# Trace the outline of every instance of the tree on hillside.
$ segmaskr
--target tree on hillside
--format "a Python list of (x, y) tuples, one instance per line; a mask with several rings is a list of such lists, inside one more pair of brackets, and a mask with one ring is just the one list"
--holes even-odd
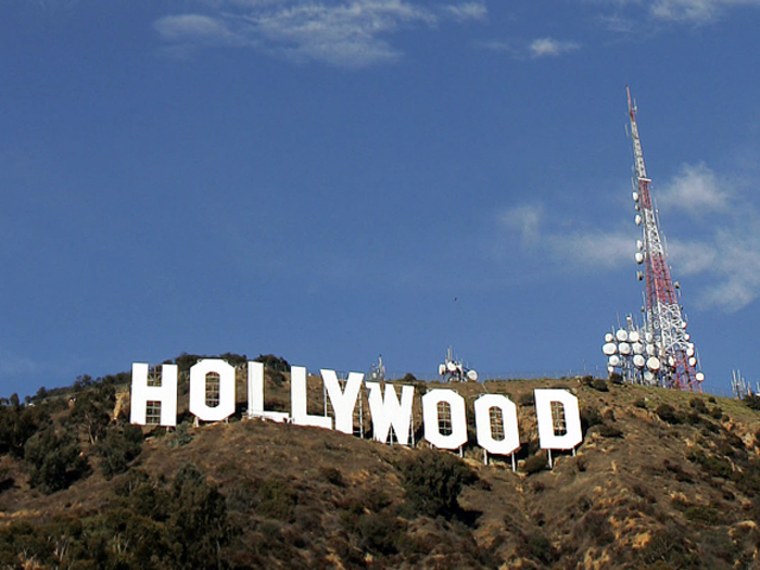
[(9, 453), (16, 457), (23, 457), (26, 443), (37, 431), (50, 422), (47, 408), (36, 406), (21, 406), (17, 395), (13, 394), (8, 401), (8, 404), (0, 407), (0, 454)]
[(98, 384), (78, 394), (69, 418), (70, 422), (79, 426), (85, 431), (90, 444), (94, 444), (105, 435), (106, 429), (111, 421), (113, 411), (115, 404), (115, 390), (113, 385)]
[(125, 472), (130, 462), (138, 456), (142, 450), (143, 434), (140, 428), (131, 424), (119, 423), (108, 428), (103, 436), (95, 446), (95, 450), (101, 459), (100, 468), (106, 478), (110, 478), (114, 475)]
[(39, 488), (46, 493), (51, 493), (65, 488), (85, 474), (89, 468), (86, 459), (82, 457), (79, 445), (72, 433), (66, 430), (56, 433), (55, 426), (50, 425), (30, 438), (26, 444), (24, 457), (30, 469), (30, 486)]
[(172, 487), (172, 509), (169, 521), (170, 534), (175, 552), (177, 567), (190, 570), (200, 568), (222, 568), (221, 548), (227, 542), (229, 534), (225, 496), (220, 493), (216, 485), (206, 483), (204, 474), (192, 464), (187, 464), (180, 469), (175, 478)]

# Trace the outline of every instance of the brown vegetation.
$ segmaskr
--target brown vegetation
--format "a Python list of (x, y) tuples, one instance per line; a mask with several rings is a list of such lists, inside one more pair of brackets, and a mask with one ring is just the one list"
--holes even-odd
[[(144, 430), (145, 441), (125, 422), (102, 412), (117, 401), (109, 383), (83, 382), (70, 406), (54, 398), (40, 399), (32, 409), (9, 401), (0, 411), (0, 566), (11, 568), (364, 568), (753, 568), (759, 565), (760, 469), (760, 413), (739, 401), (584, 379), (454, 384), (470, 404), (480, 392), (504, 393), (519, 404), (521, 440), (517, 474), (512, 472), (510, 458), (495, 458), (485, 467), (482, 452), (471, 441), (462, 459), (448, 452), (430, 451), (424, 442), (413, 448), (385, 445), (332, 431), (237, 418), (227, 423), (193, 427), (189, 419), (174, 429)], [(581, 399), (584, 439), (574, 455), (553, 453), (553, 469), (547, 469), (547, 456), (538, 450), (532, 392), (536, 387), (564, 387)], [(267, 405), (289, 403), (289, 376), (286, 370), (267, 368)], [(317, 380), (309, 379), (312, 413), (321, 410), (323, 397)], [(415, 408), (415, 426), (420, 426), (420, 410)]]

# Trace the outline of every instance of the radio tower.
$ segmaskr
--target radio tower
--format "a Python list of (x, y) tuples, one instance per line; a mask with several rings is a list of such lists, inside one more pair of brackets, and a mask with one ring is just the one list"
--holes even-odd
[(657, 212), (653, 205), (650, 187), (651, 180), (647, 175), (636, 119), (637, 108), (631, 96), (630, 88), (626, 87), (633, 148), (635, 173), (633, 197), (637, 213), (635, 217), (636, 224), (642, 226), (643, 239), (637, 241), (636, 262), (645, 266), (645, 275), (638, 271), (639, 279), (645, 278), (645, 319), (644, 330), (653, 341), (661, 366), (658, 372), (659, 383), (663, 386), (685, 390), (700, 391), (704, 375), (696, 370), (697, 362), (694, 344), (690, 342), (690, 337), (686, 330), (687, 325), (676, 292), (679, 287), (672, 279), (662, 238)]

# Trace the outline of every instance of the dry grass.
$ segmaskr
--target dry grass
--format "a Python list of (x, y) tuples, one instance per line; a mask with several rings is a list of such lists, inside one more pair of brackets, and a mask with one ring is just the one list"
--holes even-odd
[[(627, 385), (611, 385), (603, 392), (577, 379), (496, 382), (445, 386), (460, 391), (468, 403), (468, 416), (472, 413), (471, 401), (481, 392), (508, 394), (519, 405), (520, 431), (524, 449), (537, 447), (535, 416), (527, 398), (536, 387), (561, 387), (576, 393), (583, 408), (594, 408), (606, 426), (614, 426), (622, 437), (605, 437), (604, 430), (590, 429), (576, 454), (555, 454), (555, 469), (532, 474), (512, 473), (507, 460), (484, 467), (481, 449), (467, 447), (464, 460), (478, 477), (460, 494), (461, 517), (453, 520), (431, 519), (408, 511), (400, 465), (418, 452), (414, 449), (385, 445), (332, 431), (254, 420), (234, 421), (189, 429), (190, 443), (177, 446), (175, 434), (155, 429), (135, 465), (157, 478), (171, 479), (184, 463), (194, 463), (227, 498), (230, 512), (249, 528), (240, 535), (260, 562), (283, 568), (285, 564), (266, 544), (288, 544), (291, 567), (359, 567), (371, 562), (378, 567), (444, 567), (601, 568), (657, 566), (663, 568), (749, 568), (758, 564), (758, 498), (746, 482), (748, 474), (760, 480), (754, 435), (760, 428), (760, 414), (733, 400), (696, 396), (706, 404), (707, 413), (694, 412), (693, 394)], [(45, 520), (62, 511), (84, 517), (107, 510), (123, 474), (108, 482), (97, 472), (66, 490), (48, 496), (29, 489), (21, 463), (4, 456), (0, 465), (16, 483), (0, 493), (0, 526), (23, 519), (33, 522)], [(287, 374), (284, 382), (267, 384), (267, 403), (290, 402)], [(655, 411), (666, 403), (689, 420), (676, 424), (663, 421)], [(309, 390), (314, 413), (320, 411), (322, 392), (318, 380), (311, 378)], [(420, 425), (421, 411), (415, 406), (415, 425)], [(398, 532), (387, 535), (378, 530), (390, 527)], [(729, 464), (728, 476), (718, 468)], [(709, 413), (718, 405), (723, 414)]]

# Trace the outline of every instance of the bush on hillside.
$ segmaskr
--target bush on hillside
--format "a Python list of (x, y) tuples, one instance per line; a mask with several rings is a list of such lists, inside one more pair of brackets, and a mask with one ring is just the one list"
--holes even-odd
[(683, 422), (683, 418), (681, 414), (677, 412), (673, 406), (666, 404), (661, 404), (656, 408), (655, 412), (662, 420), (672, 425), (679, 424)]
[(538, 454), (528, 457), (524, 462), (523, 466), (523, 470), (529, 475), (548, 469), (548, 461), (546, 456), (544, 452), (539, 452)]
[(52, 493), (65, 488), (88, 472), (89, 468), (86, 459), (82, 457), (80, 448), (78, 443), (70, 431), (63, 431), (58, 435), (53, 425), (29, 438), (25, 448), (25, 459), (30, 469), (30, 484), (46, 493)]
[(261, 354), (254, 360), (257, 362), (263, 363), (265, 367), (271, 370), (281, 372), (290, 372), (290, 365), (286, 359), (272, 354), (267, 354), (263, 355)]
[(95, 447), (95, 452), (101, 457), (100, 468), (104, 476), (108, 479), (115, 475), (126, 471), (130, 462), (138, 456), (142, 450), (143, 434), (139, 427), (129, 424), (124, 424), (111, 427)]
[(458, 502), (458, 497), (464, 486), (473, 482), (477, 478), (474, 474), (461, 459), (450, 454), (439, 451), (426, 450), (415, 454), (401, 464), (402, 483), (405, 489), (408, 502), (418, 513), (433, 517), (442, 516), (449, 519), (461, 512)]
[(760, 410), (760, 395), (752, 394), (748, 394), (750, 395), (745, 396), (742, 401), (751, 409), (756, 410)]

